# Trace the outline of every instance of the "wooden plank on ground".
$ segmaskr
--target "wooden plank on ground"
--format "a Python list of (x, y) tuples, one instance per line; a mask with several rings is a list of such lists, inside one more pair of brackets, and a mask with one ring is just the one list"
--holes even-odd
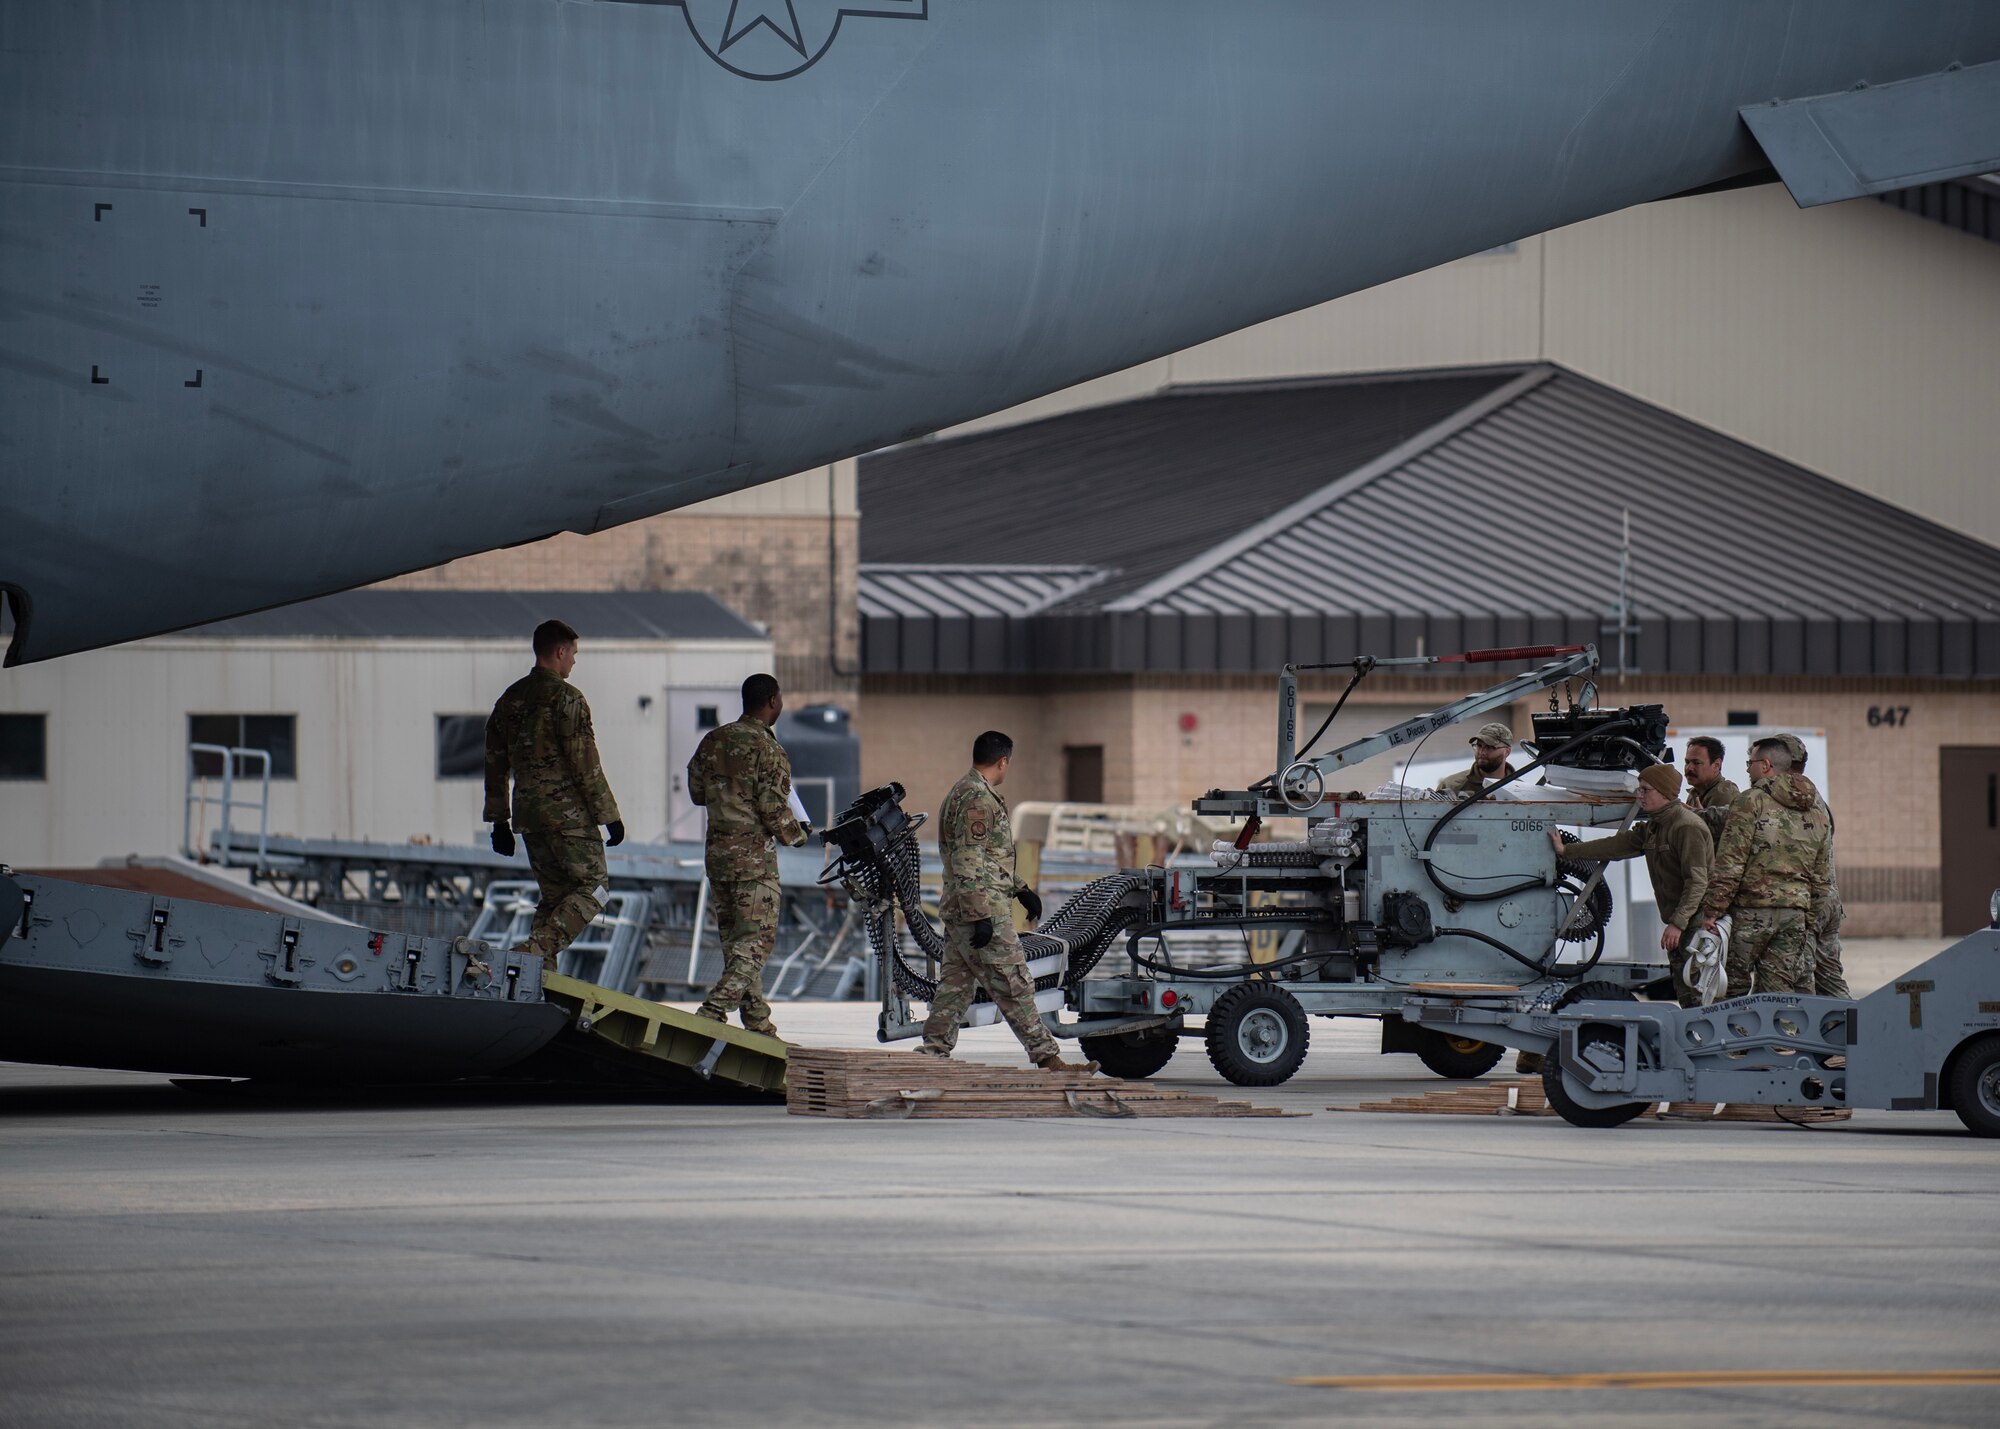
[[(1327, 1109), (1337, 1111), (1378, 1112), (1425, 1115), (1492, 1116), (1557, 1116), (1549, 1105), (1539, 1078), (1484, 1083)], [(1744, 1104), (1669, 1103), (1665, 1108), (1651, 1107), (1641, 1116), (1661, 1116), (1668, 1120), (1779, 1124), (1825, 1123), (1848, 1120), (1852, 1112), (1846, 1108), (1802, 1105), (1790, 1106)]]
[(1249, 1117), (1285, 1115), (1280, 1109), (1220, 1099), (1142, 1083), (1081, 1074), (1003, 1067), (891, 1050), (792, 1048), (786, 1070), (787, 1108), (792, 1114), (851, 1119), (924, 1119), (1052, 1117)]

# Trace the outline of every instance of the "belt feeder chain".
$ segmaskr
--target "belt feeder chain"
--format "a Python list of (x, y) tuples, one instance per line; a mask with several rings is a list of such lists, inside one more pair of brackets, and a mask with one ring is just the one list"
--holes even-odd
[[(904, 786), (893, 783), (863, 793), (821, 836), (823, 844), (838, 851), (818, 880), (822, 885), (840, 882), (864, 910), (864, 925), (872, 950), (889, 968), (896, 985), (906, 995), (928, 1003), (936, 994), (937, 979), (909, 961), (895, 926), (896, 906), (901, 905), (904, 921), (918, 947), (934, 967), (943, 961), (944, 939), (923, 908), (920, 856), (915, 835), (927, 816), (907, 813), (901, 806)], [(1120, 873), (1093, 881), (1075, 893), (1035, 931), (1020, 935), (1024, 956), (1030, 960), (1065, 952), (1065, 971), (1035, 979), (1037, 991), (1078, 986), (1121, 933), (1141, 916), (1133, 895), (1144, 888), (1143, 874)]]

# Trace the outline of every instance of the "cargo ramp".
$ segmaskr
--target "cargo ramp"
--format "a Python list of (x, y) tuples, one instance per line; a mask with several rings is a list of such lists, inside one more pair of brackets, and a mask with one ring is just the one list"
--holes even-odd
[(715, 1021), (684, 1010), (554, 973), (545, 973), (542, 984), (547, 1000), (570, 1013), (571, 1022), (557, 1048), (600, 1065), (614, 1080), (636, 1080), (688, 1087), (711, 1083), (783, 1095), (788, 1045), (779, 1039)]
[(317, 918), (304, 908), (294, 917), (189, 894), (192, 884), (148, 890), (0, 869), (0, 1059), (314, 1085), (432, 1084), (471, 1078), (572, 1080), (599, 1085), (782, 1095), (786, 1047), (777, 1040), (545, 970), (540, 958), (454, 938), (419, 937)]

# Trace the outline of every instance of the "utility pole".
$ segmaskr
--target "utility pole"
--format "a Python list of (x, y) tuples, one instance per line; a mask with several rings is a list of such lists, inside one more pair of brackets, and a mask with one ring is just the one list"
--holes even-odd
[(1601, 628), (1602, 635), (1616, 635), (1616, 660), (1611, 673), (1622, 676), (1640, 674), (1636, 661), (1636, 640), (1641, 628), (1633, 618), (1630, 582), (1631, 564), (1630, 507), (1622, 509), (1622, 537), (1615, 602)]

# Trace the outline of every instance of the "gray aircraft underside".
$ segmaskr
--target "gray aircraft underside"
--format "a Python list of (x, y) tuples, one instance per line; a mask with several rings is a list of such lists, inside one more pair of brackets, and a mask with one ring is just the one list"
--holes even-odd
[(1970, 0), (706, 0), (0, 0), (0, 575), (17, 623), (8, 663), (42, 659), (316, 595), (562, 530), (595, 531), (917, 435), (1523, 235), (1776, 167), (1804, 203), (2000, 165), (1978, 151), (1999, 108), (2000, 4)]

